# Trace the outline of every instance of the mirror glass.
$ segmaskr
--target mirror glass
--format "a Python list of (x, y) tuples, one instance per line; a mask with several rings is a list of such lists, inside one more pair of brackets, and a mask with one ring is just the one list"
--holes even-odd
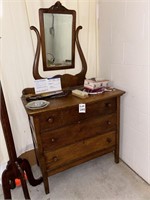
[(65, 66), (70, 68), (73, 64), (72, 51), (72, 32), (73, 16), (69, 14), (62, 14), (48, 13), (44, 13), (44, 27), (45, 47), (45, 52), (46, 64), (47, 68), (54, 69), (57, 67), (58, 69), (63, 67)]

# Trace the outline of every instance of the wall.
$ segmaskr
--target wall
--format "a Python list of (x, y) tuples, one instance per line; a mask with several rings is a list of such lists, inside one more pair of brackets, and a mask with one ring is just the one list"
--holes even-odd
[(112, 81), (114, 86), (126, 91), (126, 94), (122, 97), (121, 112), (121, 143), (120, 148), (122, 160), (125, 162), (145, 180), (150, 183), (150, 64), (149, 60), (150, 52), (150, 42), (149, 38), (150, 32), (149, 28), (150, 18), (149, 14), (150, 10), (149, 1), (140, 0), (136, 1), (108, 0), (100, 0), (99, 9), (99, 14), (100, 18), (99, 22), (100, 30), (100, 66), (101, 76), (108, 78)]

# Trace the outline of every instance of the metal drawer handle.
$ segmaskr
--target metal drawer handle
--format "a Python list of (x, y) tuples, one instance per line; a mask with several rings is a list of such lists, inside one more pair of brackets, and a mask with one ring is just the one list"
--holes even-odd
[(59, 160), (58, 159), (55, 155), (55, 157), (53, 157), (53, 161), (55, 162)]
[(51, 142), (55, 142), (55, 138), (53, 138), (52, 137)]
[(50, 123), (54, 123), (52, 122), (54, 121), (52, 117), (48, 119), (49, 124)]
[(111, 138), (107, 138), (106, 140), (109, 144), (110, 142), (111, 144), (112, 140)]

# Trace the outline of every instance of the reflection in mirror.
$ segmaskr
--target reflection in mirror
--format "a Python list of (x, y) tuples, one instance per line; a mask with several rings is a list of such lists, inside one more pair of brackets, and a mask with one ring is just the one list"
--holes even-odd
[(62, 14), (48, 13), (44, 13), (44, 25), (45, 41), (45, 45), (46, 61), (47, 67), (55, 67), (68, 66), (68, 67), (72, 65), (72, 27), (73, 19), (72, 15), (68, 14)]

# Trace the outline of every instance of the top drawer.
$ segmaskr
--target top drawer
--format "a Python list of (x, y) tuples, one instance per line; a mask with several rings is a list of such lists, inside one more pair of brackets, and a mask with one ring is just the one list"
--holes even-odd
[(111, 98), (113, 99), (108, 99), (103, 101), (99, 101), (92, 103), (90, 103), (86, 104), (86, 113), (79, 113), (79, 105), (74, 106), (63, 109), (59, 109), (51, 112), (47, 112), (40, 115), (39, 118), (40, 127), (41, 131), (50, 130), (62, 127), (63, 126), (79, 122), (79, 121), (87, 118), (91, 118), (93, 117), (112, 113), (116, 111), (116, 98)]

